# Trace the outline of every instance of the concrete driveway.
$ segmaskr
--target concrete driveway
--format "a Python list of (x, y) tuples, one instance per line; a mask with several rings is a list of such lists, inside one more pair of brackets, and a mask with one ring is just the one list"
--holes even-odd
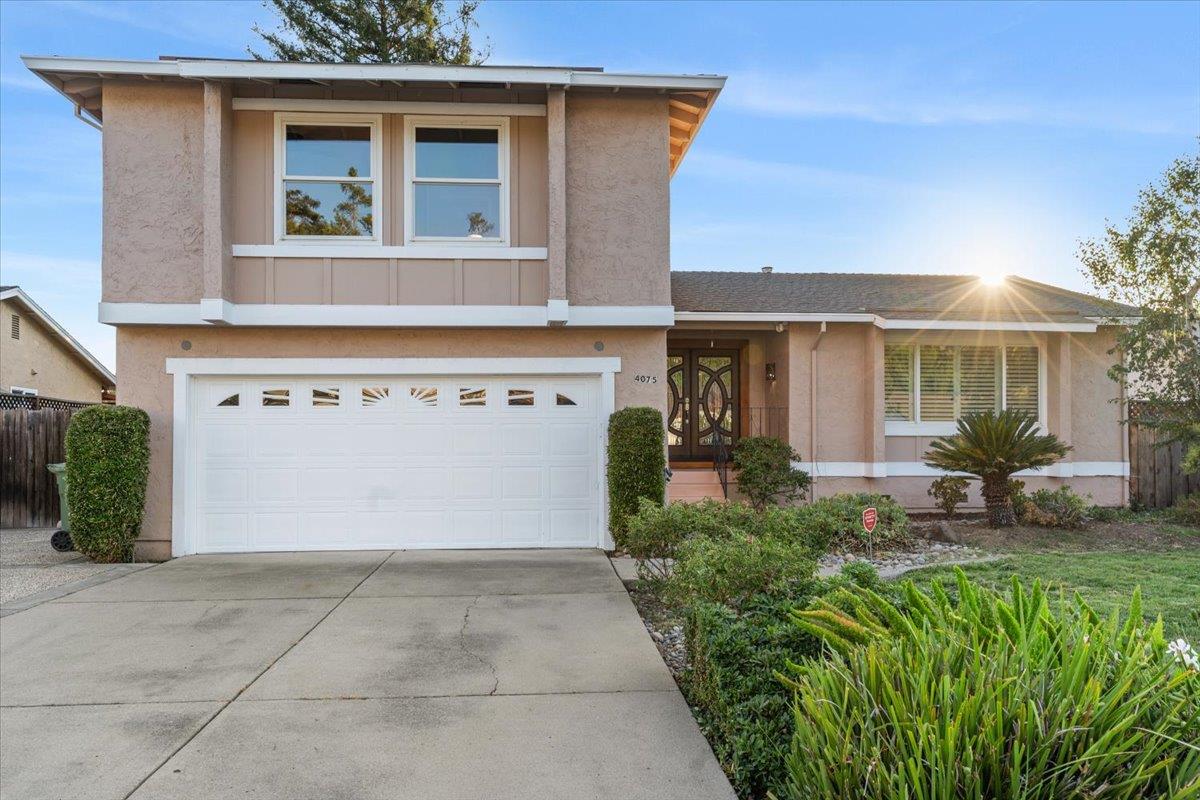
[(598, 551), (402, 551), (188, 557), (139, 572), (0, 618), (0, 797), (39, 798), (485, 798), (733, 798), (733, 793), (607, 559)]

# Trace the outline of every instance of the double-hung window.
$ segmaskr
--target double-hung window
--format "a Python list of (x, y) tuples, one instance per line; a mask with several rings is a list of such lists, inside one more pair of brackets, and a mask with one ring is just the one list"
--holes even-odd
[(885, 348), (884, 379), (885, 430), (890, 435), (941, 435), (954, 432), (957, 418), (972, 412), (1020, 409), (1041, 420), (1041, 361), (1039, 347), (1032, 345), (887, 344)]
[(307, 240), (378, 243), (382, 203), (378, 180), (381, 170), (380, 143), (380, 118), (375, 115), (311, 114), (279, 115), (277, 119), (276, 176), (276, 240)]
[(508, 239), (508, 163), (507, 154), (508, 122), (501, 118), (454, 118), (406, 117), (406, 228), (408, 242), (446, 242), (504, 244)]

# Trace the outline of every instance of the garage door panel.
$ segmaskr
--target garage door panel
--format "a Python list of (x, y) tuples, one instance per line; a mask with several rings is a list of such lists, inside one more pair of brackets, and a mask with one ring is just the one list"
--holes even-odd
[(500, 423), (500, 454), (506, 457), (516, 457), (527, 456), (538, 457), (544, 454), (544, 425), (535, 422), (515, 424)]
[(560, 456), (586, 456), (592, 447), (593, 427), (585, 423), (558, 423), (552, 425), (550, 433), (551, 449), (551, 455)]
[(283, 424), (265, 414), (251, 429), (251, 456), (258, 458), (284, 458), (297, 457), (300, 452), (300, 444), (303, 437), (303, 430), (301, 425), (290, 422)]
[(253, 516), (253, 546), (262, 549), (272, 549), (293, 548), (299, 543), (299, 514), (294, 512), (271, 512), (267, 513), (258, 513)]
[(242, 468), (211, 468), (205, 471), (202, 483), (202, 498), (209, 503), (244, 503), (249, 499), (248, 492), (249, 470)]
[(354, 501), (356, 480), (355, 471), (349, 467), (315, 468), (309, 467), (303, 469), (301, 481), (305, 501), (336, 501), (348, 506)]
[(540, 466), (529, 466), (525, 467), (504, 467), (501, 474), (501, 500), (539, 499), (543, 496), (543, 476), (544, 468)]
[(260, 468), (253, 471), (253, 500), (257, 502), (273, 503), (278, 502), (295, 502), (299, 496), (299, 476), (297, 468)]
[[(255, 378), (213, 381), (194, 393), (201, 407), (193, 417), (195, 494), (192, 529), (199, 551), (385, 548), (594, 546), (600, 538), (598, 380), (548, 377), (435, 378)], [(237, 403), (220, 406), (235, 394)]]
[(536, 510), (501, 511), (501, 543), (507, 547), (536, 546), (542, 543), (542, 521), (544, 516), (543, 512)]
[(590, 468), (583, 466), (575, 467), (560, 467), (550, 470), (550, 498), (555, 500), (564, 499), (587, 499), (592, 491)]

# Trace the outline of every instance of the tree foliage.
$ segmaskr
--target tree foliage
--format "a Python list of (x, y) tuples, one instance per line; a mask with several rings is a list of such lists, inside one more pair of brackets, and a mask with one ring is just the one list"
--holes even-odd
[(1159, 429), (1160, 444), (1183, 441), (1187, 454), (1185, 471), (1200, 471), (1200, 155), (1181, 158), (1170, 166), (1160, 182), (1141, 191), (1124, 231), (1109, 223), (1101, 237), (1081, 244), (1079, 254), (1083, 269), (1097, 291), (1112, 299), (1140, 307), (1140, 320), (1119, 330), (1116, 351), (1123, 355), (1123, 361), (1112, 366), (1109, 373), (1114, 380), (1128, 380), (1131, 398), (1144, 403), (1139, 423)]
[(276, 32), (265, 31), (256, 24), (253, 29), (269, 47), (270, 53), (265, 56), (248, 47), (249, 53), (256, 59), (314, 62), (478, 64), (486, 58), (487, 51), (475, 49), (470, 32), (477, 24), (474, 16), (479, 4), (478, 0), (462, 0), (450, 11), (443, 0), (264, 0), (264, 5), (274, 11), (279, 18), (282, 29)]
[(990, 411), (967, 414), (958, 420), (956, 434), (935, 439), (924, 456), (924, 464), (937, 469), (970, 474), (980, 479), (982, 492), (992, 528), (1015, 525), (1009, 485), (1009, 477), (1017, 472), (1049, 466), (1063, 458), (1071, 448), (1053, 435), (1037, 433), (1037, 419), (1025, 412), (1013, 409), (1007, 409), (998, 413)]

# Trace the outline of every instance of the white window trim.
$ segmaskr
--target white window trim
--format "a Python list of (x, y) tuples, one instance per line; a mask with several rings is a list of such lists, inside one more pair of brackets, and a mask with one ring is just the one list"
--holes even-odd
[[(335, 244), (374, 247), (382, 245), (385, 202), (385, 182), (383, 174), (382, 141), (382, 114), (368, 114), (279, 112), (274, 115), (274, 169), (273, 173), (274, 211), (274, 244), (305, 245)], [(330, 125), (352, 125), (369, 127), (370, 131), (372, 204), (373, 233), (372, 237), (286, 235), (286, 206), (284, 185), (286, 180), (311, 180), (306, 176), (287, 176), (285, 172), (286, 128), (287, 124)]]
[[(998, 387), (1001, 410), (1007, 408), (1007, 347), (1036, 347), (1038, 352), (1038, 408), (1037, 423), (1038, 429), (1044, 432), (1047, 428), (1046, 421), (1047, 398), (1046, 393), (1046, 350), (1044, 341), (1030, 342), (1013, 342), (987, 343), (980, 345), (1000, 348), (1001, 369), (1000, 382)], [(953, 435), (957, 430), (957, 421), (921, 421), (917, 419), (913, 421), (885, 420), (885, 436), (942, 436)], [(954, 342), (895, 342), (884, 346), (912, 347), (912, 400), (913, 416), (920, 418), (920, 350), (923, 345), (959, 347), (966, 346), (977, 346), (972, 343)], [(958, 357), (955, 361), (955, 385), (957, 391), (959, 378)]]
[[(405, 115), (404, 120), (404, 156), (405, 244), (411, 246), (435, 246), (450, 243), (473, 247), (508, 247), (510, 239), (509, 117), (457, 116), (429, 116)], [(467, 237), (417, 237), (415, 231), (415, 184), (422, 181), (415, 181), (415, 132), (418, 127), (481, 129), (498, 130), (499, 238), (472, 239)], [(469, 184), (476, 183), (491, 185), (493, 180), (444, 178), (446, 179), (424, 179), (432, 182)]]

